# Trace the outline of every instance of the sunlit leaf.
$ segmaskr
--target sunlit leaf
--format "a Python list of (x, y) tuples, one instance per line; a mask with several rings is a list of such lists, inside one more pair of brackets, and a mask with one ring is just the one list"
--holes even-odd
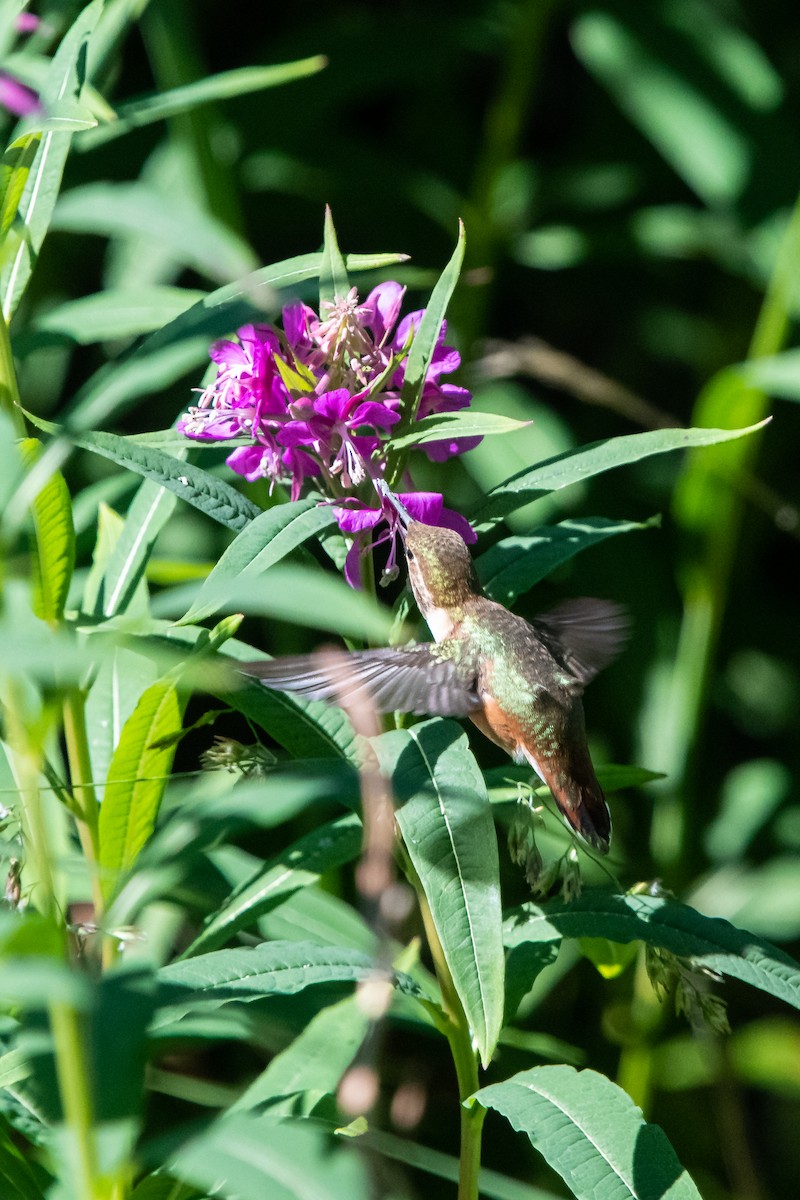
[(198, 597), (186, 614), (184, 621), (200, 621), (213, 614), (220, 605), (204, 601), (204, 594), (211, 595), (228, 581), (261, 574), (310, 538), (336, 524), (332, 507), (319, 505), (319, 497), (313, 496), (303, 500), (276, 506), (262, 513), (246, 526), (225, 551), (205, 581)]
[[(13, 253), (3, 261), (0, 273), (0, 296), (4, 318), (8, 321), (15, 312), (37, 260), (38, 254), (48, 229), (73, 135), (66, 131), (48, 131), (43, 134), (29, 171), (17, 209), (18, 216), (24, 227), (24, 234), (19, 237)], [(86, 47), (103, 7), (103, 0), (94, 0), (80, 10), (73, 25), (64, 36), (52, 61), (42, 93), (44, 107), (69, 98), (78, 98), (84, 75)]]
[(484, 1064), (490, 1060), (502, 1025), (504, 960), (502, 952), (499, 865), (496, 839), (486, 787), (463, 732), (454, 723), (434, 718), (406, 730), (389, 731), (374, 742), (382, 770), (392, 778), (399, 824), (406, 849), (422, 884), (449, 969)]
[(647, 523), (588, 518), (566, 520), (554, 526), (540, 528), (533, 535), (508, 537), (498, 542), (476, 560), (476, 568), (487, 595), (499, 602), (509, 606), (521, 594), (528, 590), (558, 567), (582, 551), (612, 536), (648, 528)]
[(271, 942), (249, 949), (219, 950), (166, 966), (159, 973), (159, 1010), (153, 1028), (157, 1030), (192, 1012), (213, 1010), (233, 1002), (249, 1002), (268, 995), (293, 995), (310, 986), (333, 983), (352, 983), (375, 977), (391, 979), (401, 990), (413, 996), (420, 992), (408, 976), (401, 974), (389, 975), (379, 970), (370, 958), (358, 951), (340, 947), (325, 947), (310, 943), (291, 943)]
[[(36, 537), (37, 586), (34, 601), (34, 610), (41, 619), (53, 623), (58, 622), (63, 614), (75, 561), (75, 532), (72, 517), (71, 498), (65, 479), (59, 471), (53, 471), (36, 494), (31, 506)], [(40, 459), (41, 446), (37, 439), (25, 439), (21, 446), (23, 457), (32, 470)]]
[(90, 344), (100, 341), (137, 336), (157, 330), (203, 299), (203, 293), (194, 289), (153, 285), (136, 291), (125, 289), (109, 289), (62, 303), (36, 318), (33, 328), (39, 334), (59, 334), (80, 344)]
[(461, 412), (444, 413), (427, 417), (415, 423), (410, 432), (392, 439), (391, 444), (394, 450), (398, 450), (442, 440), (451, 440), (457, 438), (511, 433), (525, 427), (528, 423), (515, 420), (501, 415), (469, 410)]
[(127, 133), (133, 129), (189, 111), (203, 105), (228, 98), (233, 98), (308, 77), (325, 68), (327, 61), (323, 56), (316, 56), (290, 63), (240, 68), (209, 76), (186, 85), (134, 99), (118, 106), (115, 121), (97, 128), (91, 135), (81, 139), (81, 149), (89, 149)]
[(477, 1091), (473, 1100), (504, 1115), (515, 1130), (526, 1134), (551, 1167), (563, 1178), (576, 1200), (594, 1200), (601, 1195), (609, 1200), (699, 1200), (699, 1193), (680, 1163), (662, 1129), (645, 1121), (641, 1111), (622, 1089), (597, 1072), (558, 1065), (537, 1067)]
[(252, 877), (247, 879), (234, 891), (221, 908), (211, 915), (184, 955), (188, 957), (214, 950), (228, 941), (240, 930), (251, 927), (261, 915), (279, 904), (295, 891), (317, 881), (321, 874), (355, 859), (362, 848), (363, 834), (361, 822), (355, 814), (349, 813), (312, 830), (272, 859), (265, 862)]
[(603, 937), (623, 943), (638, 940), (663, 948), (680, 957), (687, 957), (710, 970), (739, 979), (795, 1007), (800, 1007), (800, 965), (770, 943), (721, 919), (706, 917), (692, 908), (671, 900), (639, 894), (616, 895), (592, 891), (567, 904), (556, 900), (543, 905), (525, 904), (509, 917), (504, 928), (505, 943), (510, 947), (524, 941), (540, 942), (559, 941), (565, 937)]
[(491, 524), (515, 509), (545, 494), (650, 456), (676, 450), (708, 446), (745, 436), (764, 426), (762, 422), (742, 429), (664, 429), (617, 437), (594, 443), (566, 453), (522, 471), (491, 490), (472, 516), (473, 522)]
[(110, 897), (116, 889), (120, 875), (131, 868), (153, 830), (175, 751), (175, 746), (153, 748), (152, 743), (180, 726), (183, 708), (174, 679), (157, 681), (147, 689), (123, 727), (117, 747), (110, 763), (99, 823), (101, 884), (106, 897)]
[(273, 1059), (262, 1073), (250, 1085), (233, 1107), (233, 1112), (266, 1107), (272, 1112), (283, 1111), (286, 1106), (293, 1112), (293, 1098), (304, 1091), (334, 1093), (342, 1076), (356, 1055), (369, 1029), (370, 1018), (354, 997), (349, 997), (321, 1011), (291, 1044)]

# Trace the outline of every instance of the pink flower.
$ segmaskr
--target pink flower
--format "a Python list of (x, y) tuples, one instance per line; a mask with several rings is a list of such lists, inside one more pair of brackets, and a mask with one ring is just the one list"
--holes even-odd
[[(348, 507), (341, 506), (335, 509), (337, 520), (343, 532), (356, 535), (346, 559), (344, 572), (347, 582), (354, 588), (362, 587), (361, 558), (375, 546), (390, 542), (389, 554), (384, 572), (384, 579), (387, 583), (397, 575), (397, 536), (402, 533), (401, 519), (396, 508), (384, 497), (380, 497), (380, 507), (373, 508), (358, 500), (349, 502)], [(460, 534), (466, 543), (475, 543), (477, 535), (467, 520), (453, 510), (444, 507), (442, 494), (416, 492), (398, 494), (397, 498), (413, 519), (426, 524), (453, 529)], [(363, 536), (385, 522), (388, 528), (378, 537), (369, 540)]]
[(35, 91), (23, 84), (4, 72), (0, 72), (0, 104), (17, 117), (35, 114), (41, 111), (41, 104)]

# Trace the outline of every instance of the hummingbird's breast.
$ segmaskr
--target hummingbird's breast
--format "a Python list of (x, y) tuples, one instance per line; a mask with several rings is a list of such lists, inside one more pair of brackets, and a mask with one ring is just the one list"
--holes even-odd
[(536, 768), (540, 754), (551, 752), (559, 738), (560, 728), (576, 701), (569, 686), (574, 682), (552, 655), (529, 623), (493, 601), (482, 599), (468, 609), (454, 635), (469, 641), (478, 669), (478, 691), (483, 707), (471, 718), (483, 732), (520, 762), (526, 757)]

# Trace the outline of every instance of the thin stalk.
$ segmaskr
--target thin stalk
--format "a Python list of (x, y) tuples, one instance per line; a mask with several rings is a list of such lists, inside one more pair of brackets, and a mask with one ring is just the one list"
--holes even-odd
[[(94, 1132), (90, 1066), (85, 1030), (78, 1012), (72, 1005), (54, 1001), (48, 1008), (54, 1044), (56, 1071), (65, 1121), (75, 1140), (77, 1177), (76, 1192), (87, 1200), (105, 1200), (107, 1192), (99, 1176), (97, 1154)], [(25, 845), (31, 855), (36, 875), (35, 901), (37, 909), (58, 932), (64, 958), (68, 958), (68, 944), (63, 916), (58, 900), (52, 869), (47, 825), (42, 808), (38, 782), (41, 769), (41, 757), (32, 746), (30, 737), (19, 714), (23, 711), (23, 701), (13, 683), (8, 682), (4, 717), (14, 772), (19, 790), (21, 814)]]
[[(757, 434), (691, 455), (675, 495), (675, 512), (688, 549), (681, 573), (684, 612), (666, 720), (659, 736), (670, 774), (676, 782), (675, 795), (660, 805), (651, 843), (661, 865), (691, 873), (695, 865), (687, 861), (686, 849), (697, 841), (691, 836), (699, 819), (699, 806), (688, 797), (683, 802), (677, 798), (685, 789), (706, 708), (713, 666), (738, 553), (746, 490), (741, 484), (752, 472), (763, 435)], [(752, 336), (748, 360), (776, 354), (784, 348), (790, 325), (791, 296), (800, 262), (800, 197), (787, 227)], [(692, 417), (692, 425), (730, 428), (756, 423), (768, 414), (769, 400), (763, 392), (743, 384), (738, 386), (723, 372), (700, 395)]]
[[(104, 908), (104, 903), (99, 864), (99, 832), (98, 803), (93, 781), (85, 714), (85, 697), (82, 691), (70, 690), (64, 702), (63, 711), (64, 731), (72, 788), (76, 809), (74, 814), (78, 833), (89, 871), (96, 925), (101, 926)], [(103, 938), (103, 961), (109, 966), (106, 944), (109, 939)]]
[(460, 1140), (458, 1200), (478, 1200), (483, 1124), (486, 1110), (479, 1105), (466, 1103), (479, 1087), (477, 1056), (473, 1048), (471, 1032), (453, 981), (421, 882), (408, 857), (404, 853), (403, 858), (407, 876), (417, 895), (421, 914), (438, 982), (441, 990), (444, 1010), (447, 1021), (444, 1031), (448, 1039), (456, 1072), (460, 1103)]
[(20, 401), (15, 369), (7, 324), (1, 310), (0, 313), (0, 410), (6, 411), (10, 417), (19, 436), (24, 438), (27, 434), (24, 416), (20, 407)]

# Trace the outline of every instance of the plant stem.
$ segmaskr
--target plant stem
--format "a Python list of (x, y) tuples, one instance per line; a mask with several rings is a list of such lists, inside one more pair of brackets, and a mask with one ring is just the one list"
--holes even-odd
[[(690, 773), (706, 707), (713, 665), (738, 552), (746, 489), (743, 484), (753, 468), (764, 432), (691, 454), (675, 494), (675, 517), (682, 527), (685, 551), (681, 575), (684, 611), (666, 718), (659, 734), (663, 762), (675, 783), (673, 794), (659, 805), (652, 836), (653, 852), (660, 866), (691, 877), (696, 864), (688, 861), (686, 850), (697, 845), (692, 831), (700, 819), (701, 808), (685, 785)], [(789, 328), (791, 297), (800, 260), (800, 203), (798, 199), (782, 241), (748, 350), (748, 360), (776, 354), (783, 348)], [(719, 373), (701, 393), (692, 416), (692, 425), (733, 428), (758, 422), (768, 414), (768, 399), (762, 391), (747, 385), (730, 372)]]
[(478, 1200), (478, 1191), (481, 1156), (482, 1129), (486, 1110), (476, 1103), (468, 1104), (469, 1099), (479, 1087), (477, 1056), (473, 1048), (471, 1032), (453, 981), (421, 882), (408, 857), (404, 855), (404, 864), (409, 881), (415, 889), (435, 971), (441, 990), (446, 1023), (444, 1031), (448, 1039), (455, 1067), (460, 1099), (460, 1162), (458, 1200)]
[[(56, 1070), (65, 1122), (75, 1141), (77, 1178), (76, 1193), (88, 1200), (105, 1200), (106, 1191), (99, 1176), (94, 1133), (90, 1067), (86, 1032), (78, 1012), (72, 1005), (57, 1000), (48, 1005), (54, 1044)], [(64, 959), (68, 958), (68, 945), (65, 925), (57, 895), (52, 871), (47, 824), (42, 810), (39, 784), (42, 756), (23, 720), (24, 702), (13, 682), (8, 681), (4, 717), (13, 770), (19, 791), (24, 841), (31, 854), (36, 876), (35, 906), (57, 934)]]
[(27, 433), (24, 416), (19, 405), (19, 394), (8, 329), (3, 313), (0, 310), (0, 411), (7, 412), (15, 427), (18, 436), (25, 437)]

